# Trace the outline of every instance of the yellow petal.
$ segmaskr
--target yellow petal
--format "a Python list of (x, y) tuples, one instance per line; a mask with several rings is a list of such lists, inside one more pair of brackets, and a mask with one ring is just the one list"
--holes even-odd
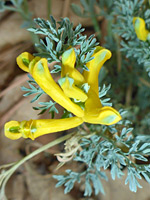
[(110, 59), (111, 55), (112, 55), (110, 51), (106, 49), (100, 49), (100, 51), (99, 51), (94, 54), (93, 55), (94, 59), (88, 62), (87, 65), (86, 65), (89, 70), (90, 71), (84, 71), (83, 75), (84, 75), (85, 80), (95, 92), (98, 96), (98, 78), (99, 72), (104, 63), (109, 59)]
[(72, 78), (65, 77), (60, 79), (58, 80), (60, 81), (58, 81), (66, 96), (70, 97), (68, 98), (72, 98), (82, 101), (80, 102), (85, 102), (87, 99), (88, 98), (86, 94), (79, 88), (75, 86), (74, 81)]
[(61, 76), (64, 76), (66, 74), (67, 68), (74, 68), (75, 63), (76, 59), (76, 57), (75, 52), (73, 48), (66, 50), (62, 55), (62, 65), (65, 66), (62, 72), (63, 75)]
[(121, 116), (118, 111), (117, 112), (114, 108), (106, 106), (106, 107), (101, 108), (99, 111), (98, 115), (96, 116), (89, 115), (85, 115), (84, 118), (85, 122), (91, 123), (94, 124), (112, 125), (118, 122), (122, 119)]
[(82, 74), (75, 68), (71, 70), (68, 70), (68, 71), (67, 75), (72, 78), (74, 79), (74, 83), (77, 85), (81, 85), (86, 82), (85, 81), (85, 80)]
[(43, 135), (47, 134), (61, 131), (70, 129), (78, 126), (82, 124), (83, 123), (83, 119), (82, 118), (74, 117), (70, 117), (72, 118), (60, 119), (45, 119), (33, 120), (33, 123), (32, 128), (35, 132), (33, 133), (33, 137), (36, 138), (42, 135)]
[(100, 46), (96, 46), (94, 52), (94, 54), (98, 52), (103, 49), (106, 49), (104, 47)]
[(42, 57), (38, 57), (38, 56), (34, 58), (29, 64), (29, 71), (32, 75), (32, 71), (35, 65), (41, 58)]
[(85, 103), (85, 115), (88, 115), (97, 116), (101, 107), (102, 107), (102, 105), (98, 96), (94, 91), (90, 88), (87, 95), (88, 95), (88, 98)]
[(84, 83), (85, 81), (83, 75), (75, 68), (74, 67), (76, 59), (76, 57), (75, 52), (73, 48), (70, 49), (65, 51), (62, 55), (62, 62), (61, 77), (65, 77), (66, 75), (74, 79), (75, 83), (75, 84), (80, 85)]
[(47, 61), (45, 58), (42, 58), (41, 60), (37, 62), (32, 70), (32, 73), (31, 73), (33, 77), (37, 83), (52, 99), (59, 104), (69, 111), (73, 113), (75, 115), (79, 117), (82, 117), (84, 113), (82, 109), (77, 105), (70, 100), (64, 93), (60, 87), (58, 85), (53, 79), (49, 71)]
[(20, 131), (22, 135), (23, 138), (29, 138), (34, 139), (32, 133), (33, 132), (32, 127), (34, 119), (33, 121), (32, 119), (29, 121), (21, 121), (20, 124)]
[(22, 134), (20, 132), (20, 122), (16, 121), (11, 121), (6, 123), (4, 128), (5, 136), (9, 138), (9, 139), (16, 140), (22, 137)]
[(146, 41), (148, 36), (149, 32), (146, 28), (146, 26), (145, 22), (142, 18), (138, 17), (134, 17), (133, 19), (133, 23), (136, 34), (138, 38), (139, 39), (143, 41)]
[(25, 121), (20, 122), (16, 121), (11, 121), (5, 124), (5, 136), (13, 140), (19, 139), (21, 137), (25, 138), (29, 138), (33, 140), (38, 137), (47, 134), (57, 132), (70, 129), (80, 125), (84, 122), (83, 121), (81, 118), (75, 117), (71, 117), (73, 118), (59, 119), (44, 119)]
[(17, 63), (18, 65), (23, 71), (28, 72), (29, 72), (29, 63), (33, 60), (34, 56), (33, 56), (29, 53), (27, 52), (25, 52), (21, 54), (17, 57), (16, 61), (17, 59)]

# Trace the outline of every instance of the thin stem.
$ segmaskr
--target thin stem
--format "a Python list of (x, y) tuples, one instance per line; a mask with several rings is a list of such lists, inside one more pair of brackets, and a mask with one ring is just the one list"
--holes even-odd
[(0, 170), (6, 168), (13, 166), (16, 162), (12, 162), (14, 163), (11, 163), (3, 165), (0, 166)]
[(70, 134), (66, 135), (55, 140), (45, 145), (34, 151), (28, 155), (24, 157), (24, 158), (19, 161), (15, 163), (15, 165), (8, 170), (6, 172), (7, 175), (4, 177), (6, 177), (3, 182), (1, 186), (0, 187), (3, 191), (7, 182), (11, 176), (16, 170), (19, 167), (27, 161), (29, 160), (40, 153), (60, 143), (70, 138), (73, 134), (73, 133)]
[(24, 163), (40, 153), (60, 143), (70, 138), (73, 134), (73, 133), (66, 135), (55, 140), (45, 145), (34, 151), (28, 155), (26, 156), (18, 162), (17, 162), (15, 166), (11, 167), (15, 169), (15, 170)]
[(47, 0), (47, 16), (48, 20), (51, 14), (51, 0)]
[(67, 17), (68, 15), (69, 8), (70, 4), (70, 0), (65, 0), (64, 5), (64, 7), (62, 15), (63, 18)]
[(141, 77), (139, 77), (139, 79), (141, 82), (143, 84), (148, 87), (150, 87), (150, 82), (147, 81)]
[(121, 70), (122, 61), (121, 58), (120, 43), (120, 37), (119, 39), (118, 35), (115, 34), (114, 37), (116, 41), (117, 47), (116, 51), (117, 59), (117, 69), (119, 73)]
[[(15, 7), (5, 6), (3, 7), (7, 10), (9, 10), (19, 13), (24, 21), (28, 23), (28, 27), (34, 27), (34, 23), (32, 19), (32, 14), (29, 9), (27, 0), (24, 0), (21, 5), (14, 1), (12, 1), (12, 2), (14, 6)], [(39, 45), (39, 37), (35, 34), (30, 32), (30, 36), (33, 44), (38, 43)], [(42, 51), (38, 48), (35, 49), (39, 52), (40, 52)]]
[[(23, 19), (29, 23), (29, 27), (34, 27), (34, 23), (32, 19), (32, 14), (29, 10), (28, 3), (26, 0), (24, 0), (24, 4), (20, 8), (18, 11), (22, 17)], [(31, 32), (29, 32), (30, 34), (31, 39), (34, 45), (35, 43), (39, 44), (39, 37), (35, 34)], [(42, 52), (37, 48), (35, 49), (39, 52)]]
[(101, 34), (98, 22), (94, 14), (91, 14), (92, 23), (93, 23), (95, 31), (97, 35), (97, 37), (100, 41), (101, 35)]
[(132, 98), (133, 87), (132, 83), (130, 83), (127, 89), (126, 96), (126, 106), (129, 106), (131, 102)]
[(13, 7), (8, 6), (4, 6), (4, 9), (10, 10), (11, 11), (18, 12), (18, 9)]
[(94, 7), (94, 2), (90, 1), (92, 2), (90, 2), (91, 4), (90, 8), (91, 6), (90, 15), (91, 19), (96, 33), (97, 35), (97, 37), (100, 41), (101, 36), (101, 32), (100, 29), (99, 24), (96, 17)]

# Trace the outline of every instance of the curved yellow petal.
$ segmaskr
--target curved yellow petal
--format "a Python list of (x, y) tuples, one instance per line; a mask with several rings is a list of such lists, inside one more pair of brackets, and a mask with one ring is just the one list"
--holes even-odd
[(104, 47), (100, 46), (96, 46), (94, 52), (94, 54), (98, 52), (103, 49), (106, 49)]
[(134, 17), (133, 19), (133, 23), (136, 34), (138, 38), (139, 39), (143, 41), (146, 41), (148, 36), (149, 32), (146, 28), (146, 26), (145, 22), (142, 18), (138, 17)]
[(110, 59), (111, 55), (112, 55), (110, 51), (106, 49), (100, 49), (99, 51), (93, 54), (94, 59), (88, 62), (87, 65), (86, 65), (89, 70), (90, 71), (84, 71), (83, 73), (85, 80), (95, 92), (98, 96), (98, 78), (99, 72), (104, 63), (109, 59)]
[(33, 140), (38, 137), (47, 134), (57, 132), (70, 129), (75, 127), (81, 125), (83, 122), (82, 118), (74, 117), (70, 118), (62, 119), (44, 119), (25, 121), (19, 122), (15, 121), (11, 121), (5, 124), (5, 136), (13, 140), (19, 139), (21, 137), (25, 138), (29, 138)]
[(76, 99), (82, 101), (80, 102), (85, 102), (87, 99), (88, 98), (86, 94), (79, 88), (75, 86), (74, 81), (73, 79), (68, 77), (64, 77), (64, 78), (59, 79), (59, 81), (58, 81), (65, 94), (67, 97)]
[(94, 124), (112, 125), (118, 122), (122, 119), (121, 116), (118, 111), (117, 112), (114, 108), (106, 106), (104, 107), (100, 109), (99, 108), (99, 112), (97, 116), (95, 115), (96, 116), (89, 115), (85, 115), (84, 118), (85, 122), (91, 123)]
[(35, 65), (41, 58), (42, 57), (38, 57), (38, 56), (34, 58), (29, 64), (29, 71), (32, 75), (32, 71)]
[(88, 95), (88, 98), (85, 103), (85, 115), (96, 116), (98, 115), (99, 111), (102, 106), (102, 105), (98, 96), (95, 92), (96, 91), (94, 91), (90, 88), (87, 95)]
[(29, 63), (34, 59), (34, 55), (33, 57), (30, 53), (27, 52), (23, 52), (25, 53), (20, 54), (17, 58), (16, 60), (18, 65), (23, 71), (28, 72), (29, 72)]
[(85, 83), (85, 80), (82, 74), (75, 68), (72, 70), (68, 70), (68, 71), (67, 75), (72, 78), (74, 79), (74, 83), (77, 85), (81, 85)]
[(70, 117), (72, 118), (58, 119), (44, 119), (34, 120), (33, 122), (33, 126), (31, 127), (35, 129), (35, 132), (33, 133), (33, 137), (36, 138), (42, 135), (43, 135), (47, 134), (61, 131), (66, 130), (77, 127), (78, 126), (82, 124), (83, 123), (83, 119), (82, 118), (74, 117)]
[(75, 83), (75, 84), (80, 85), (84, 83), (85, 81), (83, 75), (75, 68), (74, 67), (76, 59), (76, 57), (75, 52), (73, 48), (70, 49), (65, 51), (62, 55), (62, 62), (61, 77), (69, 76), (70, 77), (74, 79)]
[(43, 58), (41, 60), (37, 62), (33, 68), (31, 73), (34, 79), (41, 88), (56, 102), (75, 115), (79, 117), (82, 117), (84, 114), (83, 110), (77, 105), (70, 100), (64, 93), (60, 87), (58, 85), (53, 79), (50, 73), (48, 68), (47, 59)]
[(22, 134), (20, 132), (20, 122), (16, 121), (11, 121), (6, 123), (4, 128), (5, 136), (10, 139), (15, 140), (16, 140), (22, 137)]
[(75, 52), (73, 48), (71, 48), (67, 50), (62, 54), (62, 65), (64, 66), (62, 70), (62, 76), (65, 76), (67, 72), (68, 67), (69, 68), (72, 68), (73, 69), (75, 64), (76, 58)]

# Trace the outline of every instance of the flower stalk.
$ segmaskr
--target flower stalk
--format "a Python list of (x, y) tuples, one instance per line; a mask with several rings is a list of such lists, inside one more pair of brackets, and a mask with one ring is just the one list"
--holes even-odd
[(2, 172), (0, 175), (0, 199), (3, 199), (5, 195), (5, 187), (7, 183), (7, 182), (14, 172), (23, 164), (27, 161), (29, 160), (40, 153), (45, 151), (50, 148), (63, 142), (67, 140), (72, 137), (74, 133), (69, 133), (71, 134), (68, 134), (53, 141), (39, 148), (28, 155), (24, 157), (24, 158), (17, 162), (12, 165), (14, 166), (11, 166), (11, 168), (7, 170)]

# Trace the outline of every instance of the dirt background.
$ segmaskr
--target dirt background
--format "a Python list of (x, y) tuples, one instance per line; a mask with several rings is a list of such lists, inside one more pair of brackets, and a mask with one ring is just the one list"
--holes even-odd
[[(0, 165), (12, 162), (17, 161), (27, 154), (43, 144), (45, 144), (55, 139), (61, 133), (43, 136), (33, 141), (21, 139), (16, 141), (12, 141), (6, 138), (4, 135), (3, 129), (4, 123), (10, 120), (19, 120), (19, 121), (32, 119), (36, 119), (38, 118), (37, 114), (38, 112), (32, 109), (32, 106), (37, 106), (37, 102), (31, 105), (30, 101), (32, 97), (22, 97), (23, 93), (20, 88), (20, 86), (25, 85), (28, 78), (26, 73), (22, 72), (17, 66), (15, 60), (18, 55), (24, 51), (35, 52), (29, 33), (24, 29), (21, 28), (22, 20), (19, 14), (9, 11), (0, 13)], [(124, 186), (124, 180), (120, 180), (112, 181), (108, 171), (107, 173), (109, 178), (109, 182), (103, 182), (106, 194), (105, 196), (101, 195), (101, 194), (96, 197), (84, 198), (83, 193), (83, 185), (76, 185), (74, 189), (71, 193), (64, 195), (63, 190), (65, 188), (55, 188), (56, 181), (52, 177), (53, 174), (63, 174), (67, 168), (76, 169), (76, 164), (69, 163), (57, 171), (55, 170), (58, 163), (54, 155), (53, 154), (61, 151), (64, 146), (58, 146), (49, 150), (45, 153), (40, 154), (24, 165), (17, 170), (8, 183), (6, 192), (9, 200), (85, 200), (83, 199), (92, 200), (118, 200), (120, 199), (125, 200), (129, 199), (134, 200), (150, 200), (150, 186), (143, 179), (140, 182), (144, 189), (139, 189), (136, 194), (129, 191), (128, 186)], [(85, 27), (87, 27), (87, 34), (94, 32), (90, 19), (84, 18), (86, 19), (80, 18), (74, 15), (70, 8), (70, 3), (79, 3), (79, 0), (52, 0), (52, 15), (58, 20), (62, 17), (69, 17), (71, 21), (73, 21), (76, 26), (79, 22)], [(34, 17), (38, 17), (47, 18), (47, 0), (30, 0), (29, 5), (31, 10), (34, 14)], [(49, 118), (48, 113), (41, 117), (44, 118)], [(48, 96), (44, 96), (43, 101), (48, 100)], [(101, 22), (102, 30), (105, 27)], [(105, 33), (104, 29), (101, 33)], [(124, 171), (126, 174), (126, 169)]]

